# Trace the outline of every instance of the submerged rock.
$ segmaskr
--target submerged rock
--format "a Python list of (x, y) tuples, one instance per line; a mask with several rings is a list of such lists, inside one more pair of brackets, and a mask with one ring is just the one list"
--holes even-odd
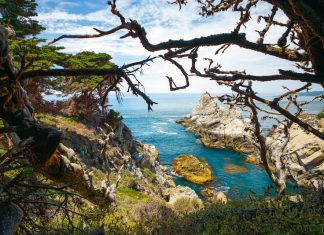
[(229, 163), (228, 165), (227, 163), (223, 169), (224, 172), (232, 174), (239, 173), (244, 173), (248, 171), (248, 169), (242, 166), (239, 166), (232, 163)]
[(179, 155), (173, 162), (172, 165), (172, 169), (186, 180), (192, 183), (199, 184), (204, 184), (209, 182), (213, 180), (212, 171), (211, 169), (205, 160), (201, 158), (196, 157), (190, 154), (181, 154), (183, 155)]
[(249, 154), (255, 154), (257, 151), (256, 147), (253, 145), (253, 141), (250, 120), (243, 120), (241, 113), (231, 106), (223, 107), (218, 106), (214, 98), (207, 92), (202, 95), (198, 104), (193, 110), (191, 114), (176, 121), (188, 129), (186, 131), (194, 132), (204, 146), (214, 148), (230, 148), (238, 152)]

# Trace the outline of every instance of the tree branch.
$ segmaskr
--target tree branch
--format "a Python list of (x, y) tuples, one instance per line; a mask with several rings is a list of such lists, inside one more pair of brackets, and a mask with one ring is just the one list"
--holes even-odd
[(305, 130), (310, 132), (312, 133), (321, 139), (324, 140), (324, 133), (322, 133), (318, 130), (311, 126), (307, 123), (304, 122), (300, 119), (285, 109), (279, 106), (277, 102), (273, 102), (269, 100), (267, 100), (258, 96), (254, 93), (247, 92), (240, 89), (238, 84), (234, 84), (236, 85), (232, 86), (232, 90), (239, 93), (258, 101), (267, 105), (271, 108), (275, 110), (293, 122), (296, 123)]

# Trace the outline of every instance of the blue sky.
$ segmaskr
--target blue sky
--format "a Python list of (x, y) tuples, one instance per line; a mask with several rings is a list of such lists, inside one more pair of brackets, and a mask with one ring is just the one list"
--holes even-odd
[[(117, 4), (119, 9), (126, 18), (130, 18), (138, 21), (145, 27), (148, 34), (148, 38), (154, 43), (171, 39), (190, 39), (196, 37), (233, 31), (239, 15), (230, 12), (222, 13), (206, 19), (198, 15), (197, 5), (193, 1), (180, 11), (177, 6), (168, 4), (166, 0), (118, 0)], [(110, 13), (106, 0), (93, 1), (89, 0), (35, 0), (38, 4), (38, 20), (48, 29), (40, 36), (51, 40), (63, 34), (85, 34), (94, 33), (93, 27), (106, 30), (118, 25), (119, 20)], [(202, 69), (206, 63), (203, 58), (208, 57), (221, 64), (224, 70), (246, 70), (247, 73), (257, 75), (276, 74), (279, 69), (295, 69), (294, 64), (283, 60), (240, 48), (232, 45), (224, 55), (213, 55), (218, 48), (202, 48), (200, 52), (201, 60), (198, 64)], [(65, 52), (74, 53), (85, 50), (99, 52), (105, 52), (111, 54), (115, 63), (121, 65), (143, 59), (150, 55), (141, 45), (137, 39), (118, 39), (123, 34), (119, 33), (111, 36), (94, 39), (69, 39), (60, 41), (56, 44), (66, 47)], [(185, 82), (177, 69), (167, 62), (160, 60), (143, 70), (144, 74), (137, 76), (145, 86), (147, 93), (162, 93), (169, 92), (166, 76), (172, 76), (180, 86)], [(198, 93), (206, 91), (213, 92), (228, 92), (227, 88), (218, 86), (215, 82), (200, 78), (192, 77), (190, 88), (178, 92), (185, 92)], [(254, 83), (255, 88), (261, 93), (280, 92), (282, 85), (294, 88), (301, 85), (297, 82), (280, 82)], [(247, 38), (252, 41), (256, 41), (257, 37), (256, 29), (263, 29), (264, 24), (257, 24), (255, 17), (243, 31), (247, 33)], [(275, 43), (284, 30), (277, 27), (269, 31), (266, 43)], [(253, 11), (253, 15), (267, 15), (270, 11), (270, 6), (264, 3)], [(286, 21), (283, 14), (279, 14), (275, 20)], [(181, 61), (185, 66), (189, 67), (188, 61)]]

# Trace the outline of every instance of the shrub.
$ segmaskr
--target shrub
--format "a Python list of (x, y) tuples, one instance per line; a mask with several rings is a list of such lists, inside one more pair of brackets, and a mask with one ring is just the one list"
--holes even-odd
[(188, 214), (196, 211), (202, 208), (203, 206), (202, 201), (197, 198), (195, 198), (183, 197), (178, 199), (173, 203), (173, 207), (176, 212), (180, 214)]
[(159, 224), (163, 223), (164, 220), (169, 217), (173, 214), (172, 210), (164, 205), (158, 202), (147, 202), (149, 203), (141, 204), (137, 205), (133, 210), (133, 213), (135, 221), (140, 224), (146, 225), (151, 224), (155, 224), (159, 225)]
[[(159, 230), (160, 234), (251, 234), (323, 234), (324, 228), (324, 220), (323, 213), (324, 209), (323, 198), (323, 194), (303, 195), (303, 203), (293, 203), (286, 198), (281, 199), (280, 201), (274, 200), (257, 200), (243, 199), (240, 201), (233, 201), (226, 204), (217, 204), (211, 205), (201, 210), (171, 219)], [(178, 205), (185, 206), (183, 202)]]
[(319, 119), (324, 118), (324, 107), (320, 113), (318, 113), (317, 118)]
[(107, 118), (108, 122), (113, 128), (116, 127), (117, 124), (121, 121), (122, 121), (123, 117), (122, 116), (119, 112), (117, 112), (112, 109), (111, 108), (107, 114)]

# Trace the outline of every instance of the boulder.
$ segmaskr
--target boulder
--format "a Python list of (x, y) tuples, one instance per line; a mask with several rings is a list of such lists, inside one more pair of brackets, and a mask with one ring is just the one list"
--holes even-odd
[(212, 197), (211, 200), (212, 203), (220, 203), (227, 204), (228, 200), (227, 197), (224, 192), (219, 192), (215, 195), (217, 196)]
[(168, 202), (171, 206), (172, 205), (178, 201), (183, 199), (194, 200), (202, 204), (202, 202), (194, 190), (186, 186), (177, 186), (174, 188), (170, 188), (168, 191), (168, 198), (169, 198)]
[(196, 157), (190, 154), (184, 154), (180, 155), (173, 161), (172, 166), (173, 171), (184, 178), (186, 180), (192, 183), (199, 184), (204, 184), (212, 181), (213, 180), (212, 171), (208, 164), (207, 163), (204, 159)]
[(16, 231), (23, 217), (23, 213), (22, 211), (16, 204), (12, 203), (7, 203), (4, 202), (0, 203), (0, 235), (12, 235), (16, 234)]
[(225, 205), (228, 201), (227, 197), (224, 192), (216, 192), (212, 189), (210, 188), (206, 188), (201, 190), (202, 195), (204, 196), (205, 202), (207, 204), (224, 203)]
[(244, 162), (251, 164), (255, 164), (254, 165), (259, 163), (259, 160), (255, 154), (251, 155), (250, 155), (246, 157), (245, 156)]
[(204, 198), (205, 197), (206, 198), (214, 196), (214, 192), (213, 189), (209, 188), (205, 188), (200, 191)]

